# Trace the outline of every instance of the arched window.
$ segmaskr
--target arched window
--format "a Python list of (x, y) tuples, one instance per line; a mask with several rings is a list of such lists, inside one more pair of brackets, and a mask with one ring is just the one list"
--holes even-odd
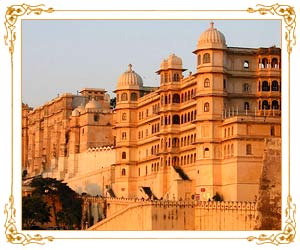
[(126, 159), (126, 152), (122, 152), (122, 159)]
[(270, 130), (270, 134), (271, 136), (275, 136), (275, 127), (273, 126), (271, 126)]
[(173, 124), (180, 124), (180, 119), (179, 115), (173, 115)]
[(264, 68), (268, 68), (268, 59), (267, 58), (263, 58), (262, 61), (261, 67)]
[(180, 95), (178, 94), (174, 94), (172, 100), (173, 103), (180, 103)]
[(251, 144), (246, 144), (246, 153), (247, 155), (251, 155), (252, 153), (252, 148)]
[(209, 156), (209, 148), (205, 148), (204, 151), (204, 158), (210, 157)]
[(209, 112), (209, 103), (207, 102), (205, 103), (204, 104), (204, 112)]
[(263, 81), (262, 84), (262, 91), (270, 91), (269, 83), (267, 81)]
[(272, 103), (272, 109), (277, 109), (275, 110), (279, 109), (279, 105), (277, 100), (273, 100)]
[(176, 72), (173, 76), (173, 81), (178, 82), (179, 80), (179, 74), (177, 73)]
[(166, 72), (164, 75), (164, 82), (167, 83), (168, 81), (168, 74)]
[(99, 114), (94, 114), (94, 121), (97, 122), (99, 121)]
[(121, 101), (127, 101), (128, 99), (127, 93), (122, 93), (121, 97)]
[(126, 176), (126, 169), (123, 168), (121, 171), (121, 175), (124, 176)]
[(197, 60), (198, 58), (198, 65), (202, 64), (201, 63), (201, 55), (198, 55)]
[(243, 69), (248, 69), (249, 67), (249, 61), (245, 60), (247, 61), (244, 61), (243, 67), (245, 68)]
[(245, 102), (244, 105), (244, 110), (249, 110), (250, 108), (250, 106), (248, 102)]
[(137, 94), (135, 93), (131, 93), (131, 101), (136, 101), (137, 99)]
[(127, 113), (122, 113), (122, 120), (126, 120), (127, 118)]
[(248, 83), (245, 83), (243, 86), (243, 92), (249, 92), (250, 91), (250, 87)]
[(205, 53), (203, 56), (203, 63), (210, 63), (210, 54), (209, 53)]
[(204, 81), (204, 86), (205, 88), (210, 87), (210, 81), (207, 77)]
[(126, 132), (122, 132), (122, 140), (126, 140)]
[(272, 58), (271, 65), (272, 68), (279, 68), (278, 63), (278, 59), (276, 58)]
[(279, 87), (278, 89), (278, 81), (274, 80), (273, 82), (272, 80), (272, 91), (278, 91)]
[(262, 103), (262, 109), (264, 110), (268, 110), (269, 108), (269, 104), (267, 100), (264, 100)]

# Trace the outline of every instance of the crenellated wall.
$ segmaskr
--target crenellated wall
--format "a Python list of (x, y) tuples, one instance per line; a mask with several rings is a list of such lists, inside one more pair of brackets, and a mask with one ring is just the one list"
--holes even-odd
[(98, 198), (98, 201), (91, 201), (99, 204), (102, 203), (106, 208), (107, 218), (89, 228), (89, 230), (216, 230), (220, 231), (241, 230), (254, 230), (255, 224), (256, 202), (220, 202), (198, 201), (189, 200), (181, 201), (155, 200), (121, 199), (107, 198)]
[(228, 231), (233, 230), (253, 230), (255, 226), (256, 202), (230, 202), (226, 201), (220, 202), (210, 202), (198, 201), (195, 206), (195, 230), (209, 230), (213, 231), (216, 230), (220, 231), (224, 230)]

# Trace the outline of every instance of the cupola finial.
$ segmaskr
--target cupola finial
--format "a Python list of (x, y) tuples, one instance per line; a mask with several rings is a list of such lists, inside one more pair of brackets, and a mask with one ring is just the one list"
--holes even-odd
[(131, 72), (132, 72), (132, 64), (129, 64), (128, 67), (128, 71)]

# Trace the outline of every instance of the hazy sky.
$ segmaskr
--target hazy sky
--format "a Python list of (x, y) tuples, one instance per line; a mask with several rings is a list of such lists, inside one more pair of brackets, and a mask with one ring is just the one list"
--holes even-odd
[[(141, 75), (146, 86), (159, 86), (159, 76), (155, 73), (159, 68), (161, 61), (172, 53), (182, 58), (184, 68), (188, 69), (185, 75), (190, 71), (195, 72), (196, 66), (196, 56), (192, 53), (196, 48), (198, 39), (201, 33), (209, 27), (210, 20), (22, 20), (22, 101), (33, 107), (40, 106), (54, 98), (59, 94), (66, 93), (75, 93), (83, 88), (105, 88), (112, 97), (112, 91), (116, 88), (118, 77), (127, 69), (130, 62), (136, 72)], [(214, 20), (215, 27), (225, 35), (227, 46), (232, 47), (269, 47), (273, 45), (280, 47), (280, 36), (281, 24), (280, 20)]]

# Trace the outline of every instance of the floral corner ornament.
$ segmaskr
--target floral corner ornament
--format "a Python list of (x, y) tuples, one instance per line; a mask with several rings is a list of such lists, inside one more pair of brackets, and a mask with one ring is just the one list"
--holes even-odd
[(14, 51), (14, 45), (16, 38), (16, 34), (15, 30), (17, 21), (19, 17), (25, 15), (25, 14), (29, 15), (33, 13), (33, 14), (40, 15), (44, 12), (49, 13), (53, 13), (55, 9), (51, 8), (44, 8), (43, 4), (35, 6), (31, 6), (26, 4), (21, 4), (23, 5), (14, 5), (7, 7), (7, 10), (5, 16), (5, 22), (4, 22), (6, 30), (6, 34), (4, 37), (6, 46), (7, 45), (9, 45), (9, 51), (12, 55)]
[(10, 195), (9, 199), (9, 203), (5, 205), (4, 213), (6, 214), (6, 219), (4, 227), (5, 227), (5, 234), (8, 242), (15, 244), (27, 245), (32, 243), (41, 244), (39, 245), (45, 244), (44, 240), (53, 241), (54, 238), (52, 236), (48, 236), (44, 237), (42, 235), (38, 234), (31, 236), (29, 234), (19, 233), (15, 224), (16, 222), (15, 218), (16, 216), (16, 210), (14, 206), (14, 197)]
[(287, 48), (288, 54), (290, 54), (292, 50), (292, 46), (296, 45), (296, 37), (295, 33), (296, 23), (296, 13), (294, 9), (294, 7), (287, 5), (282, 5), (276, 4), (269, 6), (259, 4), (257, 5), (258, 9), (250, 8), (247, 9), (248, 12), (251, 13), (259, 12), (261, 15), (265, 15), (269, 13), (273, 15), (277, 15), (283, 17), (286, 29), (285, 34), (285, 39), (287, 42)]

